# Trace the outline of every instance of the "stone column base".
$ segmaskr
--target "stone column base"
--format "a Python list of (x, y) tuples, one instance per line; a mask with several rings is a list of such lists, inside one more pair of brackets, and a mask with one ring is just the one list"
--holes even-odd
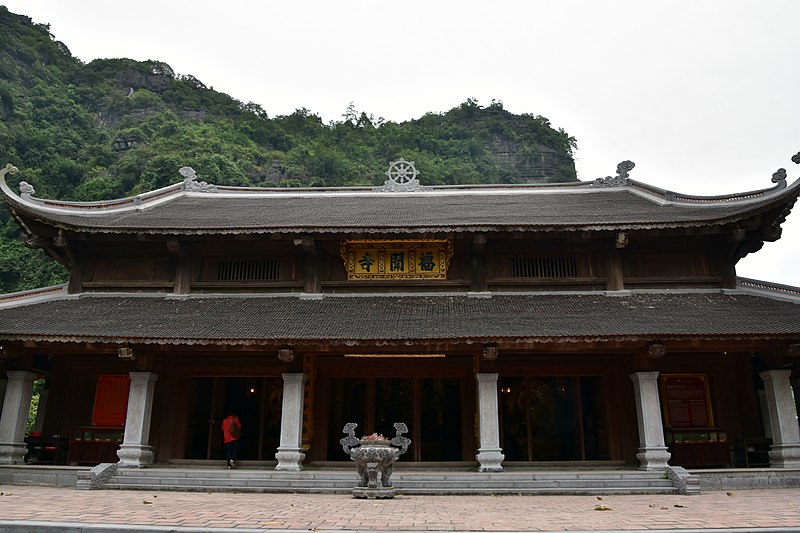
[(476, 455), (476, 459), (479, 463), (479, 472), (500, 472), (504, 470), (501, 464), (504, 459), (504, 454), (502, 454), (502, 449), (498, 448), (494, 449), (485, 449), (481, 448)]
[(640, 447), (636, 456), (640, 463), (639, 470), (663, 470), (668, 466), (668, 462), (671, 456), (666, 447)]
[(275, 456), (278, 462), (274, 470), (285, 471), (299, 471), (303, 469), (302, 463), (305, 458), (305, 455), (301, 448), (279, 448)]
[(785, 468), (789, 469), (794, 468), (800, 468), (800, 444), (787, 444), (785, 445), (772, 445), (769, 452), (770, 462), (770, 466), (773, 468)]
[(146, 467), (154, 464), (154, 454), (152, 446), (138, 445), (130, 445), (122, 444), (117, 452), (119, 459), (118, 466), (123, 467)]
[(27, 453), (27, 447), (23, 442), (22, 444), (16, 443), (0, 443), (0, 464), (24, 464), (24, 457)]

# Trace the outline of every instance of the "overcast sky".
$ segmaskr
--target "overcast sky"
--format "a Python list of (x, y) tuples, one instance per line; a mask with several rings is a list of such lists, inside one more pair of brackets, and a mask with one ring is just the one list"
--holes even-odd
[[(630, 177), (666, 189), (693, 194), (722, 194), (771, 187), (771, 174), (782, 166), (789, 172), (789, 184), (800, 177), (800, 168), (789, 159), (800, 150), (800, 25), (800, 1), (794, 0), (648, 0), (458, 1), (298, 0), (278, 2), (180, 0), (113, 2), (105, 0), (1, 0), (11, 11), (51, 25), (51, 33), (82, 60), (119, 57), (165, 61), (179, 74), (191, 74), (207, 85), (242, 101), (259, 103), (271, 117), (306, 107), (327, 121), (339, 119), (351, 101), (358, 110), (396, 121), (417, 118), (427, 112), (444, 112), (473, 97), (483, 106), (500, 99), (510, 112), (542, 115), (577, 139), (576, 167), (583, 181), (614, 174), (617, 163), (628, 158), (637, 164)], [(738, 263), (738, 275), (800, 286), (800, 209), (799, 205), (784, 225), (784, 237)]]

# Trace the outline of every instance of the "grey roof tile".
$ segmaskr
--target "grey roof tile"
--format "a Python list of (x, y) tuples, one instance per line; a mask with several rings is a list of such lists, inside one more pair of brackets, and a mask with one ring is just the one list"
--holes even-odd
[(465, 341), (485, 339), (579, 338), (636, 336), (653, 338), (722, 337), (800, 338), (800, 302), (778, 300), (741, 293), (694, 292), (678, 293), (645, 293), (609, 297), (603, 293), (516, 295), (497, 295), (490, 298), (475, 298), (462, 295), (392, 296), (335, 296), (312, 300), (289, 297), (214, 296), (177, 299), (160, 296), (83, 296), (79, 298), (64, 298), (0, 309), (0, 338), (11, 339), (147, 340), (156, 342), (273, 341), (278, 342), (325, 341), (340, 342)]
[(401, 232), (475, 230), (649, 227), (690, 226), (747, 216), (776, 201), (789, 202), (798, 194), (796, 190), (771, 196), (761, 203), (719, 202), (714, 204), (664, 205), (623, 188), (589, 190), (541, 191), (513, 194), (492, 192), (417, 194), (333, 194), (189, 195), (178, 193), (166, 201), (135, 210), (72, 209), (59, 212), (42, 211), (27, 204), (18, 204), (14, 207), (48, 223), (91, 231), (120, 232), (128, 231), (198, 233), (309, 231), (324, 232)]

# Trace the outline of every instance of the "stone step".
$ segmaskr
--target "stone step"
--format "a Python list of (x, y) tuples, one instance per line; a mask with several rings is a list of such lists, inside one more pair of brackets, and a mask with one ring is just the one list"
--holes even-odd
[[(657, 471), (629, 471), (539, 471), (486, 473), (468, 472), (395, 471), (392, 475), (393, 479), (461, 480), (474, 479), (479, 481), (529, 479), (660, 479), (664, 478), (663, 472)], [(136, 468), (119, 468), (116, 476), (167, 476), (176, 478), (185, 477), (216, 477), (249, 476), (262, 478), (266, 477), (279, 479), (351, 479), (356, 477), (355, 471), (315, 471), (285, 472), (268, 469), (210, 469)]]
[(601, 495), (624, 494), (677, 494), (676, 490), (673, 486), (667, 487), (636, 486), (632, 487), (535, 487), (513, 488), (453, 488), (447, 489), (439, 488), (409, 489), (397, 487), (397, 494), (418, 495), (498, 495), (502, 494), (509, 495), (537, 494), (544, 495)]
[[(159, 485), (181, 484), (188, 485), (249, 485), (311, 487), (317, 486), (344, 487), (351, 487), (355, 485), (355, 480), (345, 481), (321, 480), (279, 480), (238, 478), (212, 480), (204, 478), (185, 479), (157, 478), (118, 478), (109, 482), (124, 485), (148, 484)], [(437, 486), (444, 487), (463, 486), (479, 488), (484, 487), (564, 486), (672, 486), (672, 482), (668, 480), (664, 481), (618, 480), (611, 482), (603, 480), (570, 480), (548, 481), (534, 481), (507, 483), (483, 483), (473, 482), (463, 483), (455, 481), (445, 482), (426, 482), (410, 480), (393, 480), (394, 485), (406, 487), (420, 487)]]
[[(544, 492), (568, 494), (580, 492), (584, 493), (601, 492), (626, 493), (649, 492), (674, 493), (676, 489), (672, 486), (660, 486), (635, 484), (625, 485), (597, 485), (593, 484), (579, 485), (534, 485), (512, 486), (471, 486), (457, 485), (447, 486), (435, 485), (409, 486), (396, 484), (395, 489), (401, 492), (425, 494), (432, 493), (458, 493), (469, 494), (492, 493)], [(104, 486), (108, 488), (146, 490), (212, 491), (271, 492), (338, 492), (342, 493), (351, 491), (354, 486), (310, 485), (279, 485), (257, 484), (199, 484), (111, 484)]]
[[(615, 494), (648, 493), (670, 494), (677, 492), (672, 481), (659, 472), (622, 471), (586, 472), (546, 471), (506, 472), (499, 473), (407, 471), (393, 474), (392, 481), (397, 491), (406, 494)], [(354, 471), (317, 471), (283, 472), (266, 469), (217, 470), (213, 469), (120, 469), (102, 487), (113, 489), (202, 491), (350, 493), (358, 480)]]
[[(672, 487), (636, 486), (638, 487), (583, 487), (561, 488), (548, 487), (502, 488), (479, 488), (463, 487), (441, 488), (436, 487), (422, 488), (411, 488), (395, 487), (397, 494), (401, 495), (528, 495), (532, 494), (547, 495), (590, 495), (655, 494), (676, 494), (676, 490)], [(272, 487), (254, 486), (246, 487), (212, 486), (214, 487), (172, 485), (168, 487), (161, 485), (139, 485), (134, 487), (120, 486), (108, 486), (107, 489), (119, 489), (156, 492), (166, 490), (188, 492), (237, 492), (260, 493), (308, 493), (331, 494), (351, 494), (353, 488), (297, 487)]]
[[(585, 484), (613, 484), (626, 485), (635, 484), (672, 485), (672, 480), (661, 478), (644, 478), (640, 477), (622, 478), (590, 478), (572, 477), (550, 478), (520, 478), (485, 480), (471, 478), (459, 479), (426, 479), (410, 477), (398, 477), (392, 476), (393, 483), (409, 486), (424, 485), (439, 485), (512, 486), (530, 484)], [(201, 481), (205, 483), (251, 483), (304, 485), (327, 484), (346, 486), (353, 485), (356, 481), (355, 476), (337, 479), (321, 477), (317, 478), (256, 476), (247, 475), (175, 477), (167, 475), (132, 475), (126, 474), (113, 477), (112, 482), (128, 484), (143, 483), (183, 483), (194, 484)]]

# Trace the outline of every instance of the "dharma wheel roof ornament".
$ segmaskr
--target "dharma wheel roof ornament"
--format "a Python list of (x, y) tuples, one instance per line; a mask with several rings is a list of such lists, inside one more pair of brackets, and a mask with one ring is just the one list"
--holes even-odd
[(385, 173), (389, 178), (392, 181), (398, 184), (404, 184), (416, 180), (416, 176), (420, 173), (416, 169), (413, 161), (406, 161), (401, 157), (399, 161), (390, 163), (389, 170)]
[(629, 173), (636, 165), (631, 161), (627, 160), (620, 162), (617, 166), (617, 175), (613, 177), (609, 176), (602, 178), (597, 178), (592, 185), (595, 187), (619, 187), (629, 185)]
[(373, 189), (374, 191), (387, 192), (413, 192), (428, 189), (421, 185), (417, 177), (419, 173), (415, 167), (414, 161), (407, 161), (401, 157), (398, 161), (390, 162), (389, 167), (385, 174), (389, 179), (385, 181), (384, 185)]

